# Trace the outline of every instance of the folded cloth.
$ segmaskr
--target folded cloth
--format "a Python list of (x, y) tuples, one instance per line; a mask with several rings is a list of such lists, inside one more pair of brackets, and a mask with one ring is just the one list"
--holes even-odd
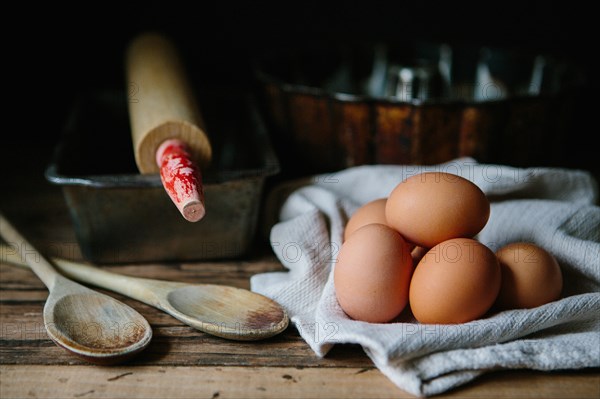
[[(470, 158), (460, 158), (451, 162), (430, 166), (362, 166), (282, 184), (271, 191), (267, 205), (279, 214), (273, 217), (270, 232), (271, 247), (287, 271), (259, 274), (251, 277), (251, 289), (276, 300), (286, 308), (295, 327), (317, 356), (324, 357), (335, 344), (359, 344), (381, 372), (400, 388), (418, 396), (436, 395), (470, 381), (486, 372), (501, 369), (529, 369), (542, 370), (575, 369), (600, 366), (600, 212), (597, 183), (587, 171), (553, 168), (519, 168), (490, 164), (481, 164)], [(494, 251), (509, 242), (524, 241), (536, 243), (550, 252), (557, 258), (563, 272), (564, 288), (561, 299), (533, 309), (509, 310), (467, 323), (454, 325), (424, 325), (407, 316), (391, 323), (370, 323), (352, 320), (342, 310), (336, 300), (332, 274), (347, 220), (358, 207), (372, 200), (388, 196), (396, 185), (411, 175), (432, 170), (457, 174), (475, 182), (486, 194), (492, 203), (489, 221), (476, 238)]]

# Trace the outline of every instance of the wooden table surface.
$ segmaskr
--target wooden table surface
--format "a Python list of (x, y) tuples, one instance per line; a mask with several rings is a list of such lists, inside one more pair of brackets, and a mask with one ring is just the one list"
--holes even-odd
[[(226, 398), (231, 397), (284, 398), (404, 398), (413, 396), (393, 384), (375, 367), (359, 346), (338, 344), (325, 358), (316, 357), (292, 325), (282, 334), (267, 340), (249, 343), (228, 341), (194, 330), (158, 310), (116, 294), (110, 294), (140, 311), (153, 327), (154, 335), (152, 344), (129, 363), (105, 367), (91, 365), (77, 359), (51, 342), (44, 331), (42, 311), (48, 291), (33, 273), (0, 262), (0, 398)], [(38, 168), (15, 176), (4, 176), (0, 199), (0, 209), (33, 244), (44, 253), (77, 260), (81, 258), (60, 188), (47, 184)], [(600, 374), (597, 369), (550, 372), (524, 371), (500, 371), (488, 374), (473, 382), (438, 397), (485, 398), (529, 397), (544, 398), (600, 398)], [(216, 283), (248, 288), (250, 275), (283, 269), (265, 244), (258, 242), (254, 250), (243, 259), (232, 261), (186, 263), (100, 266), (110, 271), (138, 276), (201, 283)]]

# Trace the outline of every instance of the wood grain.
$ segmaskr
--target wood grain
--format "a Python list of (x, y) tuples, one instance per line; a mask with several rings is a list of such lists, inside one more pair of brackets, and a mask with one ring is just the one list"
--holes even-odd
[(152, 330), (147, 320), (131, 307), (107, 295), (100, 293), (66, 278), (57, 271), (50, 262), (27, 241), (1, 213), (0, 216), (0, 236), (13, 246), (2, 246), (2, 259), (10, 260), (9, 254), (13, 251), (16, 259), (20, 262), (26, 261), (27, 265), (48, 288), (49, 293), (44, 303), (42, 320), (45, 330), (50, 338), (58, 345), (86, 361), (101, 364), (115, 364), (131, 357), (148, 346), (152, 337)]
[[(115, 367), (91, 366), (73, 357), (50, 341), (45, 332), (42, 320), (43, 304), (49, 292), (32, 272), (0, 263), (0, 398), (64, 398), (184, 398), (197, 397), (216, 398), (239, 397), (282, 398), (408, 398), (413, 397), (390, 382), (372, 363), (359, 346), (337, 344), (325, 358), (317, 357), (293, 326), (271, 339), (249, 343), (232, 342), (200, 332), (151, 307), (116, 294), (109, 294), (135, 308), (147, 319), (154, 329), (154, 337), (149, 347), (129, 363)], [(82, 261), (74, 236), (73, 228), (60, 190), (44, 181), (38, 168), (36, 173), (4, 179), (3, 193), (0, 197), (0, 208), (43, 253)], [(439, 398), (599, 398), (600, 394), (600, 373), (593, 369), (557, 372), (507, 371), (492, 372)], [(145, 277), (197, 283), (224, 283), (243, 288), (249, 288), (248, 278), (256, 273), (283, 270), (264, 242), (258, 241), (249, 256), (240, 260), (193, 263), (130, 264), (99, 266), (109, 271)], [(43, 165), (46, 158), (38, 156), (31, 158)]]
[[(51, 368), (40, 366), (32, 366), (25, 368), (14, 366), (0, 366), (0, 376), (10, 384), (2, 384), (2, 393), (8, 397), (129, 398), (133, 397), (148, 398), (309, 398), (415, 398), (408, 393), (398, 388), (374, 368), (343, 368), (324, 371), (318, 368), (288, 367), (167, 367), (145, 366), (105, 368), (78, 366), (59, 366)], [(485, 377), (465, 388), (436, 396), (436, 398), (546, 398), (591, 398), (600, 395), (600, 377), (565, 373), (552, 373), (551, 378), (540, 372), (503, 372)], [(32, 379), (38, 383), (31, 384)]]
[(141, 173), (159, 173), (159, 168), (156, 159), (158, 147), (167, 139), (176, 138), (187, 144), (195, 161), (203, 168), (210, 163), (212, 156), (212, 149), (207, 135), (204, 130), (204, 123), (188, 77), (184, 63), (175, 45), (166, 37), (154, 32), (148, 32), (137, 36), (128, 46), (126, 54), (126, 71), (128, 82), (135, 88), (136, 98), (128, 101), (136, 163)]
[[(253, 341), (269, 338), (280, 333), (288, 327), (289, 319), (285, 310), (281, 305), (269, 298), (249, 290), (222, 284), (202, 284), (143, 278), (109, 272), (101, 268), (80, 262), (73, 262), (58, 258), (51, 258), (52, 263), (58, 271), (68, 278), (83, 284), (88, 284), (118, 293), (161, 310), (188, 325), (201, 331), (232, 340)], [(9, 246), (0, 243), (0, 254), (4, 260), (13, 265), (27, 268), (22, 256)], [(29, 259), (29, 263), (36, 267), (41, 264), (34, 259)]]

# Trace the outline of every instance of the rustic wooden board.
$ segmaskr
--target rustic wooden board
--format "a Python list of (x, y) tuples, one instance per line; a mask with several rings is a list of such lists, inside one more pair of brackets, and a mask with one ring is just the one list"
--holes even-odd
[[(364, 398), (415, 398), (406, 392), (399, 389), (375, 368), (335, 368), (329, 369), (293, 367), (264, 367), (146, 366), (100, 368), (89, 366), (32, 366), (24, 367), (4, 365), (0, 367), (0, 376), (2, 380), (2, 397), (67, 398), (225, 398)], [(600, 393), (600, 377), (587, 374), (524, 372), (500, 372), (481, 378), (477, 381), (461, 389), (437, 396), (435, 398), (525, 398), (564, 399), (597, 398)]]
[[(36, 397), (113, 398), (183, 398), (196, 397), (219, 398), (233, 397), (288, 398), (403, 398), (412, 396), (392, 384), (372, 363), (358, 345), (338, 345), (324, 358), (317, 357), (292, 326), (280, 335), (264, 341), (245, 343), (229, 341), (200, 332), (151, 307), (105, 291), (140, 311), (154, 327), (153, 343), (144, 352), (127, 364), (110, 367), (93, 366), (82, 362), (55, 345), (47, 337), (43, 326), (42, 311), (47, 290), (30, 271), (0, 263), (0, 398)], [(0, 197), (0, 209), (42, 252), (81, 260), (66, 206), (59, 189), (46, 183), (40, 173), (20, 179), (4, 179), (3, 193)], [(600, 375), (596, 369), (565, 372), (502, 371), (488, 374), (467, 385), (440, 397), (508, 398), (513, 397), (546, 398), (600, 398)], [(254, 252), (243, 260), (214, 262), (99, 266), (115, 272), (139, 276), (182, 281), (227, 284), (248, 289), (251, 274), (283, 269), (264, 243), (258, 242)]]

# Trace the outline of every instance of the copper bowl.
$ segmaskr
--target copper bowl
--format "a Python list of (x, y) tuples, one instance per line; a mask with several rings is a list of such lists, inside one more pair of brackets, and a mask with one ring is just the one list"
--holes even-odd
[(472, 157), (481, 162), (503, 163), (516, 166), (550, 165), (560, 158), (560, 150), (566, 138), (578, 89), (585, 85), (585, 75), (572, 61), (554, 56), (494, 48), (457, 46), (426, 43), (400, 47), (380, 43), (335, 47), (316, 47), (284, 50), (264, 55), (257, 61), (255, 71), (267, 120), (284, 175), (298, 175), (328, 172), (364, 164), (435, 164), (463, 156)]

